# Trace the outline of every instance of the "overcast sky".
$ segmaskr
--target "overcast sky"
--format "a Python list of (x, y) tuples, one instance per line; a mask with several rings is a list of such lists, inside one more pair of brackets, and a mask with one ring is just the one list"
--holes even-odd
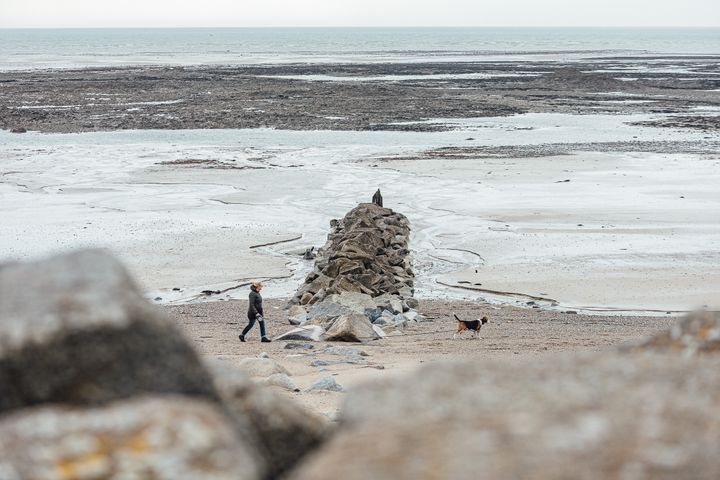
[(231, 27), (258, 26), (720, 26), (720, 0), (423, 0), (130, 0), (0, 0), (0, 27), (93, 27), (206, 26)]

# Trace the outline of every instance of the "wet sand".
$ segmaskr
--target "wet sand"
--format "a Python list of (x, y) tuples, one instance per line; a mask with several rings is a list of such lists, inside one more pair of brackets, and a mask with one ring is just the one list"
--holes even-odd
[(167, 303), (242, 298), (242, 286), (254, 278), (266, 279), (268, 297), (289, 297), (311, 266), (298, 255), (307, 247), (323, 245), (330, 220), (341, 216), (381, 187), (388, 205), (410, 218), (418, 297), (472, 299), (520, 305), (534, 299), (545, 309), (652, 313), (718, 306), (720, 243), (720, 199), (715, 188), (720, 180), (720, 134), (717, 130), (720, 77), (714, 57), (669, 56), (583, 59), (575, 61), (514, 61), (229, 67), (145, 67), (0, 73), (0, 127), (31, 129), (27, 134), (0, 133), (0, 214), (0, 259), (25, 259), (89, 245), (109, 248), (127, 262), (153, 301)]

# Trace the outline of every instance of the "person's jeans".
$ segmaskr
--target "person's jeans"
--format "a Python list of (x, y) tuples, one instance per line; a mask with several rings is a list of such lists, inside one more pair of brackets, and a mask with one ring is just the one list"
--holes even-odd
[[(248, 325), (242, 330), (242, 336), (245, 337), (247, 333), (251, 330), (257, 319), (253, 318), (248, 320)], [(265, 337), (266, 335), (264, 319), (263, 317), (259, 317), (257, 320), (258, 321), (261, 335), (261, 337)]]

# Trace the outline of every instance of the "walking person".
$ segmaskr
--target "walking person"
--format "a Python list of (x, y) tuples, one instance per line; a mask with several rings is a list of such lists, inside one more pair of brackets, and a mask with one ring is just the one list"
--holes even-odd
[(249, 295), (248, 316), (248, 324), (239, 336), (240, 342), (245, 342), (245, 337), (257, 320), (259, 323), (260, 333), (262, 342), (271, 342), (266, 336), (263, 307), (262, 306), (262, 297), (260, 293), (263, 287), (262, 283), (258, 281), (251, 283), (251, 290)]

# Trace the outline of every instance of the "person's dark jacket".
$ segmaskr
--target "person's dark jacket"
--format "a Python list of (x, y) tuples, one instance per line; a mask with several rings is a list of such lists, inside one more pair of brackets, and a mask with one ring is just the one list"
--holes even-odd
[(251, 319), (257, 319), (258, 314), (264, 317), (264, 314), (262, 304), (262, 298), (260, 294), (257, 290), (255, 286), (251, 286), (251, 291), (249, 295), (248, 318)]

